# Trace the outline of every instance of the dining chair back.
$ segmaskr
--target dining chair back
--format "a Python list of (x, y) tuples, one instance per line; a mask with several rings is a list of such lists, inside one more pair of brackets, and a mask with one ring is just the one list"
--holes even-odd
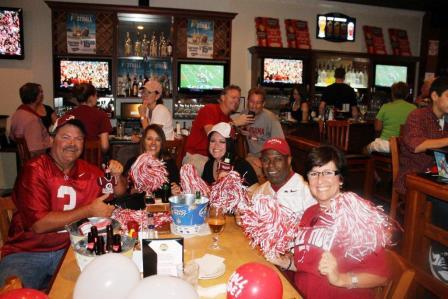
[(349, 121), (343, 120), (331, 120), (326, 122), (325, 127), (326, 125), (326, 134), (327, 142), (337, 147), (345, 152), (347, 152), (349, 148), (349, 141), (350, 125)]
[(15, 137), (14, 140), (17, 146), (17, 148), (20, 160), (20, 167), (17, 169), (21, 169), (26, 162), (31, 159), (31, 154), (27, 145), (26, 139), (22, 137)]
[(12, 200), (11, 196), (6, 196), (8, 197), (0, 197), (0, 247), (3, 246), (3, 245), (7, 238), (10, 225), (11, 224), (12, 216), (16, 209), (16, 207), (13, 201)]
[(170, 140), (166, 141), (166, 146), (168, 151), (174, 160), (175, 160), (177, 168), (178, 168), (179, 170), (182, 165), (183, 153), (186, 140), (186, 137), (182, 136), (181, 138), (175, 138), (174, 140)]
[(92, 164), (97, 166), (101, 168), (102, 160), (102, 156), (100, 144), (99, 140), (85, 140), (84, 144), (83, 159)]
[(391, 273), (390, 279), (385, 287), (379, 288), (375, 299), (402, 299), (406, 298), (415, 276), (415, 271), (412, 267), (404, 258), (394, 251), (386, 248), (387, 263), (388, 261)]

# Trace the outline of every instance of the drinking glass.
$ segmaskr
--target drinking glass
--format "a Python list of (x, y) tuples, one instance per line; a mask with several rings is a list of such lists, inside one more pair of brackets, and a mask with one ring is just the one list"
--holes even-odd
[(196, 289), (198, 285), (199, 271), (199, 266), (196, 262), (192, 261), (188, 262), (184, 263), (186, 264), (181, 264), (177, 265), (177, 276), (183, 280), (190, 284)]
[(362, 116), (361, 122), (365, 122), (365, 115), (367, 112), (367, 105), (359, 105), (359, 109)]
[(214, 250), (218, 250), (223, 249), (219, 244), (219, 235), (224, 229), (224, 228), (226, 221), (225, 214), (222, 208), (218, 208), (211, 206), (209, 206), (207, 221), (208, 224), (213, 234), (213, 238), (212, 236), (213, 241), (209, 248)]

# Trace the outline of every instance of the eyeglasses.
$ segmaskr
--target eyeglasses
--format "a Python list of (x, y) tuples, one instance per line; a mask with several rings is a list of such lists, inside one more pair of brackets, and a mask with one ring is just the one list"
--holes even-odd
[(141, 94), (144, 96), (150, 95), (154, 93), (155, 95), (159, 95), (160, 93), (160, 92), (156, 90), (156, 91), (143, 90)]
[(320, 172), (314, 171), (309, 171), (307, 175), (309, 179), (316, 179), (320, 176), (327, 178), (341, 174), (339, 173), (341, 172), (337, 170), (333, 171), (329, 170), (325, 170)]

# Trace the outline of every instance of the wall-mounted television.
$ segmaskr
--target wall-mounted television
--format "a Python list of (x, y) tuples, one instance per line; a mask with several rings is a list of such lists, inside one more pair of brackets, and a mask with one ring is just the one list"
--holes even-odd
[(120, 118), (124, 120), (136, 120), (140, 119), (140, 115), (138, 109), (138, 108), (141, 104), (141, 102), (122, 102), (120, 108)]
[(23, 30), (23, 13), (21, 8), (16, 8), (0, 7), (0, 58), (5, 59), (24, 59), (24, 41)]
[(54, 78), (55, 84), (55, 89), (60, 91), (71, 90), (76, 84), (85, 83), (91, 83), (100, 94), (111, 94), (112, 78), (112, 64), (110, 59), (84, 58), (65, 58), (57, 57), (54, 62), (55, 70)]
[(303, 84), (303, 60), (299, 59), (272, 58), (263, 58), (262, 64), (263, 76), (261, 81), (261, 85), (266, 86), (278, 87), (285, 86), (285, 87), (297, 84)]
[(334, 42), (354, 42), (356, 37), (356, 19), (343, 14), (337, 13), (329, 13), (324, 15), (318, 14), (316, 18), (316, 39), (323, 39)]
[(374, 85), (378, 87), (391, 87), (391, 85), (397, 82), (407, 82), (408, 68), (407, 66), (391, 65), (379, 64), (375, 64), (375, 78)]
[(178, 89), (179, 93), (208, 94), (219, 94), (228, 84), (228, 67), (227, 63), (223, 62), (178, 62), (178, 74), (179, 78), (178, 83)]

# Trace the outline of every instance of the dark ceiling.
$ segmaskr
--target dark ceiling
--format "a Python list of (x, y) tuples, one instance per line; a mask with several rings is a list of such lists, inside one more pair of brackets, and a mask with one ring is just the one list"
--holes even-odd
[(359, 4), (371, 5), (395, 8), (416, 10), (436, 12), (443, 7), (442, 4), (446, 4), (447, 0), (334, 0), (332, 1), (345, 2)]

